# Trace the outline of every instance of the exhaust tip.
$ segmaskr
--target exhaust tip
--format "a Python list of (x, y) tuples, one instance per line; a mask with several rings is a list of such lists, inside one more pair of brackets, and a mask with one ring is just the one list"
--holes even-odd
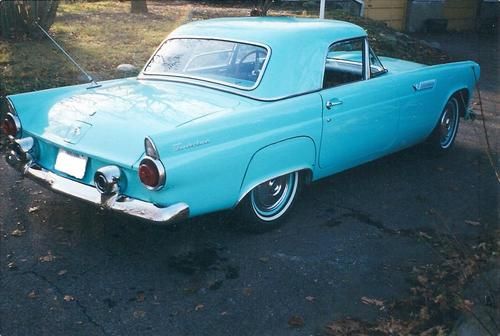
[(94, 176), (94, 184), (96, 188), (101, 194), (105, 195), (109, 195), (118, 194), (120, 190), (119, 184), (121, 177), (121, 171), (119, 167), (115, 166), (106, 166), (97, 170)]

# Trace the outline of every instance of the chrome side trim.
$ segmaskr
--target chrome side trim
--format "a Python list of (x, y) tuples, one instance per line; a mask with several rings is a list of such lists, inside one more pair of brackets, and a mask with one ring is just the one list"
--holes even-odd
[(421, 91), (431, 89), (433, 89), (437, 81), (434, 78), (433, 80), (429, 80), (420, 82), (413, 85), (414, 90), (417, 91)]
[[(261, 102), (275, 102), (293, 98), (319, 92), (323, 89), (321, 88), (297, 93), (286, 96), (280, 96), (268, 98), (261, 98), (243, 93), (234, 89), (228, 88), (230, 87), (225, 88), (206, 82), (195, 82), (192, 80), (185, 78), (167, 78), (164, 76), (156, 76), (146, 77), (139, 75), (136, 80), (148, 80), (153, 81), (158, 80), (192, 85), (200, 87), (212, 89), (250, 99)], [(182, 125), (181, 123), (178, 127)]]

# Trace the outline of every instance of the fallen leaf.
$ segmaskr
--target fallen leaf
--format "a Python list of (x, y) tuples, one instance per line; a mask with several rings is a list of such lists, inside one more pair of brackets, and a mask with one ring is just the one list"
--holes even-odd
[(432, 240), (432, 236), (428, 235), (427, 233), (420, 231), (419, 234), (419, 236), (423, 237), (427, 239)]
[(136, 295), (136, 301), (139, 302), (143, 302), (145, 299), (145, 293), (142, 291), (138, 291)]
[(37, 298), (39, 297), (38, 293), (34, 290), (33, 290), (29, 293), (27, 294), (28, 298), (33, 299)]
[(471, 311), (474, 305), (475, 304), (471, 301), (466, 299), (464, 300), (463, 301), (463, 305), (465, 309), (466, 307), (466, 310)]
[(199, 311), (203, 309), (204, 309), (205, 306), (203, 304), (199, 304), (195, 306), (195, 311)]
[(366, 297), (362, 297), (361, 300), (361, 302), (367, 305), (374, 305), (378, 307), (382, 310), (384, 307), (384, 302), (380, 300)]
[(419, 316), (420, 319), (426, 321), (430, 319), (429, 310), (428, 308), (424, 306), (420, 309)]
[(304, 326), (305, 321), (304, 321), (303, 317), (297, 315), (292, 315), (288, 321), (289, 326), (294, 327), (300, 327)]
[(417, 281), (422, 285), (426, 285), (428, 282), (428, 278), (422, 275), (418, 275), (417, 277)]
[(67, 273), (67, 270), (60, 270), (58, 273), (59, 276), (61, 276)]
[(143, 318), (145, 316), (146, 312), (141, 310), (135, 310), (133, 314), (134, 318)]
[(244, 288), (243, 289), (243, 294), (246, 296), (251, 296), (253, 291), (253, 289), (248, 287)]
[(480, 222), (478, 221), (468, 220), (463, 221), (466, 222), (464, 223), (472, 226), (480, 226)]
[(17, 266), (15, 262), (13, 261), (8, 263), (8, 268), (9, 270), (13, 270), (17, 269)]
[(311, 296), (306, 296), (305, 299), (310, 302), (314, 302), (315, 301), (315, 297)]
[(42, 262), (51, 262), (55, 260), (56, 258), (56, 257), (52, 255), (51, 251), (50, 250), (48, 251), (46, 256), (43, 256), (39, 257), (39, 260)]
[(75, 298), (73, 296), (69, 295), (64, 295), (64, 296), (63, 300), (67, 302), (70, 302), (75, 300)]
[(11, 232), (10, 235), (15, 237), (19, 237), (23, 235), (26, 231), (24, 230), (22, 230), (18, 228), (17, 228)]
[(34, 206), (36, 207), (30, 207), (28, 211), (30, 213), (32, 213), (37, 211), (41, 208), (38, 206)]

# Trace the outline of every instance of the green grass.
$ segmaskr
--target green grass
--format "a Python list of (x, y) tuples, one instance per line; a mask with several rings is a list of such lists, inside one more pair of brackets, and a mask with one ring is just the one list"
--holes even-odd
[[(119, 64), (129, 63), (141, 68), (155, 49), (170, 31), (186, 20), (189, 7), (185, 6), (149, 4), (150, 14), (129, 14), (130, 2), (105, 2), (93, 2), (61, 3), (56, 20), (50, 31), (51, 35), (69, 52), (80, 65), (99, 80), (116, 78), (120, 76), (115, 69)], [(47, 88), (80, 83), (85, 80), (74, 66), (46, 38), (39, 41), (10, 41), (0, 40), (0, 80), (8, 94), (38, 90)]]

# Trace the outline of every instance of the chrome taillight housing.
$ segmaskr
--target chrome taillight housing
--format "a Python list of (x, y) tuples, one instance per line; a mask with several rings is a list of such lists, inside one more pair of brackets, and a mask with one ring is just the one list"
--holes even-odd
[(165, 170), (161, 162), (150, 157), (145, 157), (140, 163), (138, 172), (140, 180), (148, 189), (153, 190), (157, 190), (161, 189), (164, 185), (166, 180), (166, 175)]
[(139, 165), (138, 173), (140, 181), (145, 185), (145, 187), (151, 190), (159, 190), (165, 185), (166, 181), (166, 174), (165, 169), (160, 159), (159, 153), (154, 143), (150, 137), (146, 137), (144, 141), (145, 151), (145, 157), (141, 161)]
[(8, 112), (0, 124), (0, 128), (3, 134), (6, 136), (14, 138), (18, 138), (21, 134), (21, 124), (19, 119), (15, 114)]

